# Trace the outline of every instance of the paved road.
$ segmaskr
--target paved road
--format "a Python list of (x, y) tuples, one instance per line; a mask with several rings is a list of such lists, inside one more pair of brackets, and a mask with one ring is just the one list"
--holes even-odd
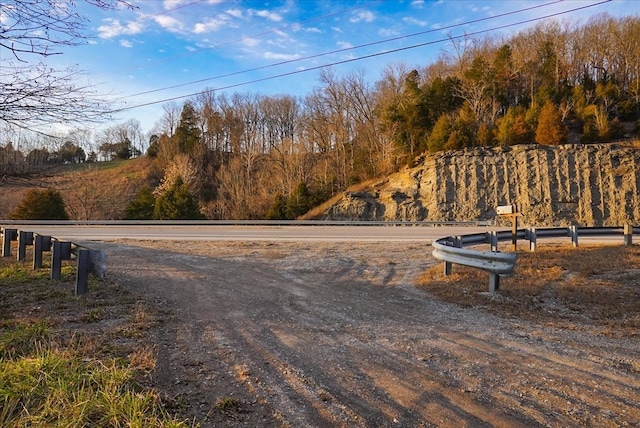
[(126, 238), (144, 240), (196, 240), (219, 241), (328, 241), (341, 242), (346, 241), (387, 242), (401, 241), (408, 242), (425, 242), (430, 243), (435, 239), (447, 236), (490, 231), (489, 227), (461, 226), (291, 226), (249, 226), (227, 225), (200, 225), (196, 226), (182, 225), (145, 225), (141, 226), (125, 225), (73, 225), (67, 226), (26, 224), (28, 225), (10, 225), (11, 228), (35, 232), (40, 234), (53, 236), (59, 239), (78, 240), (110, 240)]

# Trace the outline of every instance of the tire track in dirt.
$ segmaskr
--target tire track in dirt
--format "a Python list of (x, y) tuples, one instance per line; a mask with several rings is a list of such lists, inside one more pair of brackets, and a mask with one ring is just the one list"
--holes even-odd
[[(631, 426), (640, 419), (640, 346), (637, 339), (623, 340), (574, 331), (545, 328), (543, 318), (539, 324), (492, 315), (475, 308), (462, 308), (435, 301), (413, 285), (413, 279), (427, 265), (435, 263), (421, 246), (402, 244), (230, 244), (125, 243), (104, 245), (117, 276), (160, 305), (168, 316), (156, 334), (159, 364), (157, 382), (190, 402), (186, 413), (200, 420), (209, 413), (205, 426), (359, 426), (363, 427), (430, 426)], [(242, 403), (237, 411), (221, 412), (214, 409), (216, 401), (233, 396)]]

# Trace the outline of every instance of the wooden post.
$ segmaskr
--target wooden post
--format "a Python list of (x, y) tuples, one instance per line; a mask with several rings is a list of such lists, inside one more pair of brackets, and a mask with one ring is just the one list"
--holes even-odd
[(517, 251), (517, 238), (518, 220), (518, 216), (519, 214), (517, 212), (511, 215), (512, 225), (512, 251), (515, 252)]
[(517, 237), (518, 221), (518, 217), (522, 215), (519, 211), (517, 205), (513, 204), (514, 205), (498, 206), (496, 209), (497, 214), (503, 217), (509, 218), (512, 224), (512, 251), (515, 252), (517, 251)]
[(34, 241), (34, 247), (33, 268), (38, 269), (42, 268), (43, 262), (42, 255), (43, 251), (49, 251), (51, 247), (51, 237), (43, 235), (36, 235)]
[(33, 244), (33, 232), (28, 232), (20, 230), (18, 233), (18, 246), (17, 261), (24, 261), (26, 258), (26, 247)]
[(70, 260), (71, 252), (71, 242), (59, 241), (53, 241), (52, 252), (51, 275), (51, 279), (57, 280), (61, 280), (61, 270), (62, 260)]
[(76, 283), (76, 289), (75, 294), (78, 295), (86, 294), (88, 289), (88, 277), (91, 266), (90, 251), (86, 249), (78, 249), (76, 253), (77, 262)]
[(3, 231), (2, 257), (10, 257), (11, 253), (11, 241), (15, 240), (17, 235), (17, 229), (8, 229), (4, 228)]
[(624, 227), (624, 246), (628, 246), (632, 245), (633, 237), (633, 228), (631, 224), (625, 224)]

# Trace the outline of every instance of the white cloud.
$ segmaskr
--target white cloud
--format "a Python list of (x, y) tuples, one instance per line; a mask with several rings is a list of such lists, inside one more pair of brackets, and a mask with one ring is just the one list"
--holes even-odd
[(416, 25), (422, 27), (426, 27), (428, 24), (428, 22), (420, 20), (410, 17), (407, 17), (403, 18), (404, 23), (405, 22), (412, 25)]
[(337, 44), (341, 49), (348, 49), (353, 47), (353, 46), (350, 42), (342, 41), (338, 41)]
[(208, 20), (206, 22), (196, 23), (193, 30), (195, 34), (200, 34), (219, 30), (224, 27), (228, 25), (230, 19), (228, 15), (220, 14), (215, 17)]
[(231, 9), (224, 11), (229, 15), (230, 15), (236, 18), (242, 18), (243, 16), (243, 11), (239, 9)]
[(250, 47), (254, 47), (260, 44), (262, 42), (258, 39), (249, 37), (246, 37), (242, 39), (242, 42), (245, 46)]
[(169, 10), (179, 6), (182, 4), (186, 3), (186, 0), (164, 0), (163, 2), (163, 6), (165, 10)]
[(100, 38), (107, 39), (115, 37), (122, 35), (130, 35), (139, 34), (143, 29), (143, 25), (138, 22), (130, 22), (125, 25), (121, 24), (117, 19), (108, 18), (104, 19), (105, 25), (98, 27), (98, 35)]
[(125, 48), (131, 48), (133, 47), (133, 43), (127, 40), (122, 39), (122, 40), (119, 41), (120, 46), (121, 46)]
[(391, 37), (398, 36), (400, 33), (396, 30), (387, 28), (383, 28), (378, 31), (378, 35), (382, 36), (383, 37)]
[(182, 23), (178, 20), (172, 17), (163, 15), (159, 15), (154, 17), (155, 22), (159, 24), (163, 28), (169, 31), (174, 32), (182, 31), (183, 27)]
[(336, 32), (341, 33), (343, 32), (341, 28), (337, 27), (331, 27), (332, 30)]
[(311, 33), (322, 33), (322, 32), (319, 28), (315, 27), (312, 27), (308, 28), (304, 31)]
[(418, 8), (422, 8), (424, 5), (424, 0), (413, 0), (411, 3), (412, 6)]
[(300, 58), (300, 55), (296, 54), (287, 54), (268, 52), (264, 52), (263, 57), (263, 58), (273, 60), (294, 60)]
[(282, 16), (277, 13), (268, 11), (269, 10), (260, 10), (258, 11), (252, 11), (254, 14), (260, 17), (266, 18), (270, 20), (275, 22), (279, 22), (283, 20)]
[(350, 22), (353, 23), (362, 22), (360, 21), (368, 22), (372, 22), (375, 18), (374, 14), (372, 12), (368, 11), (361, 11), (356, 14), (356, 15), (351, 18), (350, 17)]

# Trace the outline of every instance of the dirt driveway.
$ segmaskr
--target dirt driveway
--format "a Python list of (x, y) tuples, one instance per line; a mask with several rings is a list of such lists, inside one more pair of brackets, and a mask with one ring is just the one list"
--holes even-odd
[(159, 309), (163, 321), (151, 332), (159, 364), (152, 380), (178, 411), (206, 426), (296, 427), (545, 426), (640, 426), (640, 342), (637, 337), (618, 338), (595, 335), (581, 329), (556, 329), (545, 325), (543, 315), (537, 322), (493, 315), (479, 308), (463, 308), (436, 300), (415, 285), (417, 277), (436, 262), (430, 255), (430, 247), (413, 243), (243, 243), (119, 241), (91, 245), (107, 251), (110, 274)]

